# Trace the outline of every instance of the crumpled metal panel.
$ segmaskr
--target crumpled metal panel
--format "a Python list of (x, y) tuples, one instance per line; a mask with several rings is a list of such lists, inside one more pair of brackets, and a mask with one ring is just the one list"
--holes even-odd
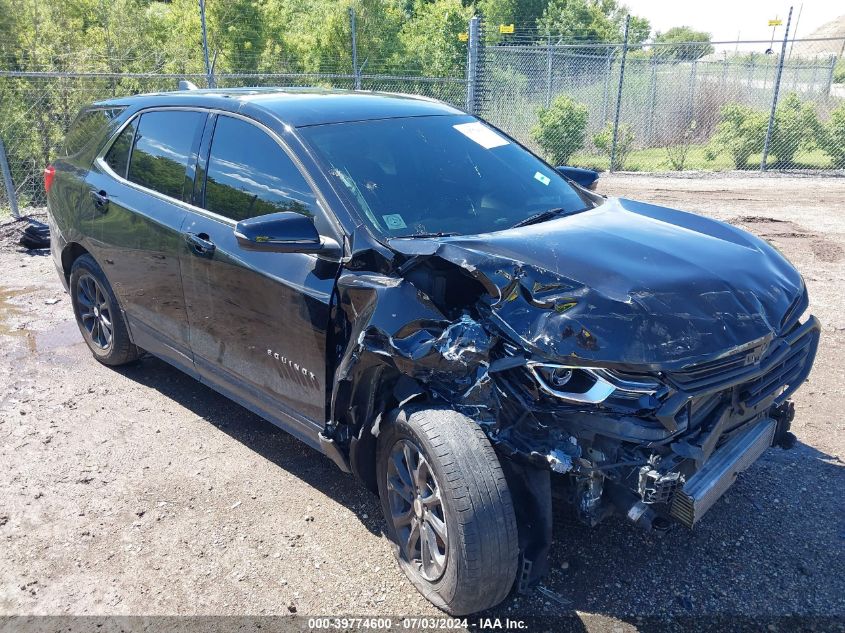
[[(798, 272), (769, 244), (728, 224), (671, 209), (625, 200), (610, 200), (592, 210), (531, 226), (482, 235), (390, 241), (392, 252), (379, 245), (357, 244), (357, 254), (338, 280), (339, 305), (351, 327), (346, 348), (337, 366), (336, 385), (355, 381), (355, 374), (378, 362), (420, 383), (420, 389), (456, 406), (467, 407), (479, 413), (497, 407), (501, 392), (496, 390), (487, 371), (492, 360), (489, 354), (500, 338), (515, 344), (528, 356), (558, 362), (648, 370), (671, 371), (724, 354), (752, 341), (776, 334), (783, 319), (805, 288)], [(445, 283), (458, 283), (458, 273), (477, 283), (480, 293), (460, 306), (439, 305), (420, 287), (426, 281), (409, 282), (409, 271), (428, 262), (447, 263), (457, 273)], [(443, 314), (455, 308), (462, 314), (458, 319)]]
[(548, 359), (580, 359), (584, 363), (622, 365), (671, 370), (709, 358), (776, 332), (785, 314), (804, 288), (799, 273), (769, 244), (730, 225), (691, 214), (628, 200), (610, 200), (600, 207), (568, 217), (523, 228), (484, 235), (407, 243), (393, 239), (391, 246), (418, 254), (441, 257), (471, 271), (493, 294), (488, 316), (490, 323), (535, 354)]

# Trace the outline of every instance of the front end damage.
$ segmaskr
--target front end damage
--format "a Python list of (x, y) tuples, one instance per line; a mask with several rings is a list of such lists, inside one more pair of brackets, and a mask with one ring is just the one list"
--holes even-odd
[[(374, 487), (371, 456), (380, 425), (390, 411), (402, 406), (448, 405), (480, 424), (502, 459), (517, 511), (523, 567), (520, 586), (532, 585), (547, 571), (554, 497), (568, 502), (580, 520), (591, 526), (615, 513), (648, 530), (664, 530), (675, 522), (692, 528), (735, 479), (771, 445), (787, 445), (794, 409), (788, 398), (809, 375), (819, 341), (820, 323), (812, 316), (800, 321), (808, 302), (801, 277), (771, 248), (737, 230), (706, 219), (708, 234), (746, 249), (757, 269), (730, 276), (675, 257), (675, 268), (658, 279), (638, 271), (619, 275), (613, 262), (592, 268), (559, 237), (579, 239), (570, 217), (559, 233), (527, 230), (516, 236), (413, 241), (360, 248), (339, 277), (334, 336), (336, 359), (330, 423), (323, 436), (330, 456)], [(647, 219), (666, 223), (665, 209), (613, 203), (627, 227)], [(593, 217), (605, 239), (621, 218), (610, 219)], [(531, 241), (541, 236), (547, 241), (542, 248)], [(690, 225), (703, 220), (683, 218)]]

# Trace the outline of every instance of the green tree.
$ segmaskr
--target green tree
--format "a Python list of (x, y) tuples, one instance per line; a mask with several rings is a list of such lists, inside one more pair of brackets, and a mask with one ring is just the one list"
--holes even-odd
[(818, 143), (821, 149), (830, 156), (834, 167), (841, 168), (845, 168), (845, 103), (831, 112), (830, 118), (826, 125), (819, 130), (819, 139)]
[(465, 67), (467, 52), (467, 45), (459, 39), (458, 35), (466, 31), (468, 21), (472, 13), (471, 8), (464, 7), (460, 0), (436, 0), (432, 2), (416, 0), (413, 16), (403, 24), (400, 34), (400, 40), (409, 64), (421, 71), (425, 75), (438, 77), (462, 75)]
[[(614, 169), (624, 169), (628, 157), (633, 148), (634, 136), (633, 128), (628, 123), (621, 123), (618, 129), (615, 156), (615, 164), (610, 167)], [(609, 120), (602, 129), (593, 138), (593, 142), (597, 149), (601, 151), (610, 157), (613, 149), (613, 125)]]
[(834, 83), (845, 83), (845, 59), (840, 59), (836, 64), (834, 68), (834, 72), (833, 79)]
[(711, 37), (710, 33), (695, 30), (687, 26), (672, 27), (665, 32), (656, 34), (654, 40), (655, 45), (653, 49), (656, 56), (667, 58), (673, 58), (679, 60), (696, 60), (715, 51), (711, 43)]
[(706, 158), (711, 161), (720, 153), (728, 153), (737, 169), (748, 169), (748, 160), (753, 154), (762, 152), (767, 126), (767, 117), (765, 113), (742, 104), (736, 103), (730, 103), (723, 106), (715, 133), (711, 138), (706, 151)]
[(304, 72), (350, 72), (352, 63), (349, 7), (355, 9), (359, 67), (365, 64), (364, 72), (389, 72), (398, 67), (401, 57), (401, 47), (399, 33), (406, 16), (400, 4), (383, 0), (341, 0), (337, 2), (310, 0), (296, 4), (296, 10), (288, 14), (288, 24), (278, 26), (281, 32), (289, 32), (285, 38), (286, 48)]
[[(621, 41), (625, 19), (628, 13), (627, 8), (613, 0), (550, 0), (542, 16), (538, 21), (538, 28), (542, 34), (564, 41), (574, 40), (590, 42)], [(644, 18), (632, 16), (629, 32), (629, 43), (634, 46), (640, 46), (650, 35), (650, 23)]]
[(795, 92), (790, 92), (777, 106), (769, 147), (771, 152), (777, 159), (780, 166), (791, 166), (794, 162), (794, 157), (798, 150), (811, 148), (819, 134), (819, 122), (813, 106), (809, 103), (803, 103)]
[(555, 165), (567, 164), (572, 154), (583, 147), (586, 135), (586, 129), (588, 118), (588, 111), (586, 105), (576, 102), (566, 95), (561, 95), (556, 98), (549, 108), (539, 108), (537, 123), (531, 131), (531, 135), (543, 150), (549, 162)]
[(493, 41), (507, 41), (508, 35), (500, 36), (498, 30), (500, 24), (514, 24), (517, 32), (526, 28), (533, 29), (536, 25), (537, 21), (542, 15), (548, 0), (479, 0), (475, 2), (464, 2), (470, 6), (474, 5), (477, 13), (484, 17), (488, 36)]
[(223, 60), (229, 70), (243, 72), (255, 72), (260, 70), (263, 52), (267, 39), (264, 29), (264, 6), (255, 0), (227, 0), (227, 2), (207, 2), (207, 18), (209, 22), (210, 36), (209, 46), (218, 56), (218, 60)]

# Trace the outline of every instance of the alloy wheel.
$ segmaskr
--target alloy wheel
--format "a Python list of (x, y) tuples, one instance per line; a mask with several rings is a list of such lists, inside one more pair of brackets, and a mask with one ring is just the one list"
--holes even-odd
[(108, 350), (112, 344), (113, 338), (113, 323), (111, 311), (107, 295), (95, 278), (88, 274), (84, 274), (78, 278), (77, 287), (77, 298), (82, 326), (88, 333), (92, 342), (101, 349)]
[(444, 573), (448, 559), (448, 545), (446, 521), (439, 487), (433, 471), (419, 447), (410, 440), (403, 439), (394, 443), (387, 466), (387, 489), (392, 521), (404, 559), (414, 565), (422, 577), (429, 582), (437, 581)]

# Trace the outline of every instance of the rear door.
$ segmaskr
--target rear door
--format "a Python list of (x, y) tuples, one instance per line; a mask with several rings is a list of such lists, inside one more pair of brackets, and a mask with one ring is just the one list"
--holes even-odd
[(290, 157), (268, 130), (245, 118), (218, 114), (208, 126), (200, 151), (195, 204), (205, 210), (188, 212), (183, 228), (185, 243), (182, 259), (182, 270), (190, 327), (190, 342), (198, 374), (221, 390), (313, 444), (326, 421), (326, 344), (329, 310), (338, 264), (308, 254), (247, 251), (238, 244), (234, 230), (237, 221), (280, 211), (294, 211), (314, 216), (319, 232), (326, 231), (326, 218), (311, 187)]
[(204, 112), (170, 109), (146, 111), (132, 118), (88, 174), (92, 220), (90, 234), (92, 252), (103, 268), (127, 316), (134, 341), (149, 352), (174, 362), (184, 369), (193, 370), (188, 339), (188, 324), (183, 292), (179, 259), (183, 246), (181, 231), (193, 186), (193, 170), (206, 116)]

